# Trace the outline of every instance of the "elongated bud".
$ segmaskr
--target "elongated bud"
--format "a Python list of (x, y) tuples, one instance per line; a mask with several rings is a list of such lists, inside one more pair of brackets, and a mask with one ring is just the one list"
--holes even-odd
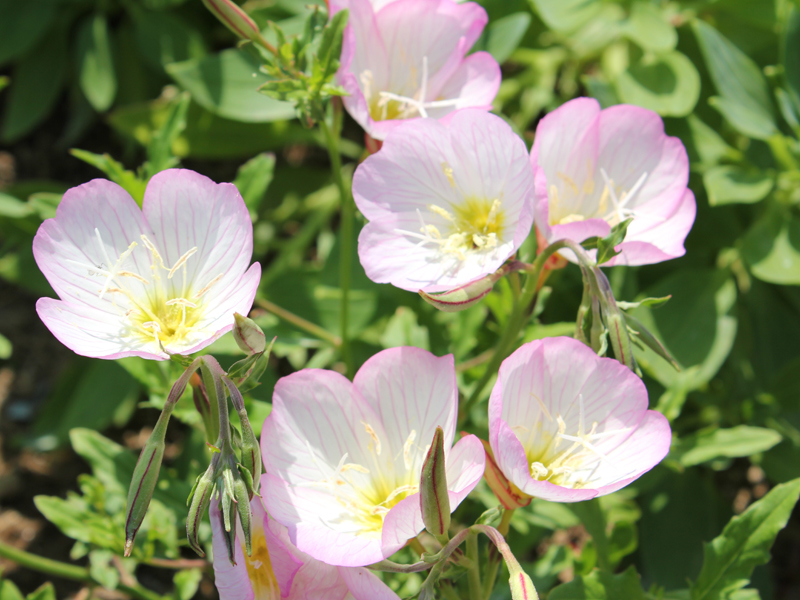
[(420, 296), (427, 302), (443, 312), (457, 312), (468, 308), (476, 304), (490, 292), (497, 281), (511, 272), (523, 270), (528, 266), (518, 261), (514, 261), (504, 265), (495, 272), (480, 279), (446, 292), (434, 294), (429, 294), (421, 290), (419, 292)]
[(167, 403), (164, 408), (150, 437), (143, 448), (135, 467), (127, 499), (127, 509), (125, 527), (125, 535), (124, 556), (130, 556), (135, 536), (143, 521), (150, 503), (157, 482), (165, 448), (165, 436), (170, 417), (174, 404)]
[(249, 487), (237, 469), (237, 476), (234, 480), (234, 497), (237, 511), (244, 535), (246, 552), (247, 556), (252, 556), (252, 511), (250, 505), (252, 481)]
[(624, 313), (626, 322), (629, 326), (629, 332), (634, 333), (639, 341), (648, 347), (671, 364), (677, 371), (681, 370), (676, 360), (656, 337), (645, 327), (643, 323), (628, 313)]
[(487, 441), (481, 440), (485, 450), (486, 455), (485, 470), (484, 477), (491, 490), (493, 491), (500, 502), (506, 509), (512, 510), (526, 506), (530, 504), (532, 498), (519, 490), (504, 475), (494, 460), (492, 449)]
[(233, 405), (239, 417), (241, 425), (241, 458), (243, 467), (249, 472), (252, 481), (250, 487), (251, 493), (248, 500), (252, 499), (253, 495), (257, 492), (260, 480), (262, 466), (260, 444), (251, 427), (245, 407), (242, 395), (234, 383), (227, 377), (223, 377), (223, 381), (227, 387), (229, 391)]
[(592, 318), (591, 310), (592, 308), (592, 302), (591, 287), (587, 277), (589, 277), (584, 266), (580, 265), (581, 270), (583, 274), (584, 286), (582, 300), (577, 312), (576, 323), (574, 338), (579, 341), (590, 346), (589, 334)]
[(236, 35), (243, 39), (247, 39), (255, 43), (263, 45), (264, 40), (259, 29), (253, 20), (238, 6), (230, 0), (202, 0), (205, 5), (217, 18), (221, 22)]
[(631, 342), (627, 324), (624, 315), (618, 307), (609, 283), (605, 275), (599, 268), (595, 267), (593, 271), (602, 295), (600, 299), (604, 313), (610, 343), (616, 359), (634, 372), (638, 369), (633, 355)]
[(233, 330), (234, 339), (241, 350), (249, 354), (257, 354), (263, 352), (266, 347), (266, 339), (264, 333), (260, 328), (252, 319), (243, 316), (238, 313), (234, 313), (235, 324)]
[(199, 543), (198, 538), (198, 528), (207, 509), (215, 489), (214, 483), (218, 466), (220, 454), (216, 452), (209, 466), (205, 472), (199, 477), (192, 492), (189, 497), (189, 511), (186, 523), (187, 536), (190, 546), (199, 556), (204, 557), (205, 553)]
[(422, 466), (420, 485), (420, 502), (423, 521), (427, 531), (443, 544), (449, 539), (448, 532), (451, 520), (451, 512), (446, 477), (444, 443), (442, 427), (437, 426), (432, 443)]
[(509, 583), (510, 585), (512, 600), (538, 600), (538, 594), (532, 581), (528, 575), (520, 568), (511, 573), (512, 569), (509, 569), (510, 573)]

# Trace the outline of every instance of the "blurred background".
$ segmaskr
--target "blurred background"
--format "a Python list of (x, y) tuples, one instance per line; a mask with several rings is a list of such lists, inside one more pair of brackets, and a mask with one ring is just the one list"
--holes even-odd
[[(140, 190), (153, 172), (179, 165), (238, 186), (252, 214), (255, 234), (254, 256), (265, 272), (253, 315), (269, 337), (278, 336), (268, 374), (247, 399), (252, 424), (261, 427), (276, 378), (304, 367), (341, 368), (338, 344), (338, 198), (321, 136), (295, 119), (294, 108), (255, 91), (267, 77), (198, 0), (0, 0), (0, 543), (86, 568), (99, 587), (30, 570), (0, 557), (0, 579), (13, 582), (21, 595), (0, 583), (0, 598), (120, 598), (133, 575), (147, 588), (180, 600), (216, 597), (209, 565), (188, 550), (183, 533), (185, 498), (208, 456), (191, 400), (182, 401), (168, 436), (165, 471), (133, 558), (121, 560), (125, 498), (134, 462), (178, 373), (174, 365), (131, 358), (107, 362), (78, 357), (55, 340), (35, 314), (36, 299), (54, 294), (32, 259), (31, 242), (41, 221), (53, 216), (64, 190), (101, 176)], [(630, 102), (661, 113), (669, 134), (681, 137), (689, 153), (699, 212), (683, 258), (643, 268), (615, 267), (608, 272), (618, 300), (674, 295), (662, 309), (639, 308), (634, 314), (656, 332), (682, 367), (677, 373), (650, 352), (639, 354), (652, 404), (670, 418), (677, 438), (666, 461), (634, 485), (600, 501), (617, 570), (633, 565), (653, 598), (690, 598), (660, 592), (684, 589), (703, 564), (703, 544), (718, 536), (727, 522), (780, 483), (800, 476), (800, 37), (800, 8), (789, 0), (720, 0), (716, 1), (480, 0), (491, 20), (475, 49), (488, 49), (503, 66), (504, 81), (494, 106), (530, 145), (540, 116), (576, 95), (594, 95), (604, 106)], [(438, 313), (415, 295), (368, 281), (355, 258), (351, 332), (358, 365), (381, 348), (409, 344), (456, 356), (462, 392), (479, 378), (512, 302), (505, 279), (480, 305), (459, 314)], [(511, 545), (542, 592), (592, 569), (597, 559), (579, 507), (536, 501), (513, 519)], [(800, 514), (778, 536), (770, 562), (753, 573), (754, 595), (737, 595), (736, 600), (786, 600), (800, 598)], [(571, 334), (582, 288), (579, 271), (573, 265), (552, 275), (524, 339)], [(268, 21), (277, 21), (288, 35), (302, 31), (312, 0), (248, 0), (241, 5), (274, 40)], [(347, 117), (342, 150), (351, 171), (365, 152), (363, 132)], [(462, 510), (472, 520), (495, 501), (487, 488), (481, 488)], [(209, 349), (225, 366), (241, 356), (229, 335)], [(413, 594), (420, 578), (409, 574), (392, 582), (402, 594)], [(474, 432), (486, 432), (485, 403), (471, 415)], [(500, 585), (494, 600), (510, 596)]]

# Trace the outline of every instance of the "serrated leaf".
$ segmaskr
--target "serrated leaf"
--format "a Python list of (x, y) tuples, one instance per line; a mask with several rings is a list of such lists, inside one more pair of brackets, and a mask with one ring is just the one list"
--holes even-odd
[(720, 535), (705, 546), (703, 567), (697, 579), (691, 586), (691, 600), (723, 600), (748, 584), (754, 567), (767, 563), (770, 559), (770, 549), (778, 532), (785, 526), (800, 495), (800, 478), (777, 486), (764, 497), (752, 505), (743, 514), (733, 517)]
[(669, 457), (677, 460), (684, 466), (688, 467), (723, 458), (747, 457), (759, 452), (764, 452), (776, 445), (782, 440), (782, 436), (775, 430), (759, 427), (741, 425), (736, 427), (698, 433), (680, 439), (671, 449)]
[(641, 584), (640, 579), (635, 567), (631, 566), (621, 574), (617, 575), (604, 571), (596, 570), (585, 576), (578, 576), (570, 582), (559, 586), (553, 589), (548, 596), (548, 600), (645, 600), (646, 596)]

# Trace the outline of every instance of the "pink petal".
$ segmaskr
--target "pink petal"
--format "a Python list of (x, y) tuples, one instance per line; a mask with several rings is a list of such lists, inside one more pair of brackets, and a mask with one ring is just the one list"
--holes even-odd
[[(442, 84), (436, 97), (451, 99), (458, 99), (455, 109), (473, 108), (487, 110), (492, 109), (492, 103), (499, 90), (501, 79), (500, 66), (489, 53), (480, 51), (467, 56), (447, 79)], [(453, 114), (453, 108), (449, 107), (431, 108), (427, 110), (429, 117), (439, 119)]]
[(485, 451), (483, 445), (475, 435), (467, 435), (457, 442), (447, 455), (446, 462), (446, 470), (451, 511), (455, 510), (460, 504), (477, 485), (483, 476), (485, 468)]
[(213, 564), (215, 577), (215, 584), (219, 592), (220, 600), (253, 600), (255, 597), (247, 570), (245, 554), (238, 543), (235, 549), (235, 559), (236, 565), (230, 565), (227, 549), (224, 539), (222, 526), (220, 521), (219, 500), (213, 499), (209, 509), (209, 515), (212, 527)]
[(370, 570), (363, 568), (341, 568), (340, 566), (339, 571), (342, 578), (345, 582), (355, 600), (399, 600), (399, 596), (395, 593), (374, 574)]
[(406, 497), (393, 507), (385, 516), (383, 527), (381, 544), (387, 557), (404, 547), (407, 542), (421, 532), (424, 528), (421, 510), (419, 492)]
[[(440, 358), (425, 350), (413, 347), (401, 347), (384, 350), (368, 359), (359, 370), (354, 379), (353, 385), (377, 415), (378, 422), (382, 423), (387, 439), (387, 450), (394, 458), (394, 473), (418, 473), (425, 458), (424, 448), (432, 441), (437, 426), (442, 426), (444, 433), (444, 445), (448, 449), (453, 443), (457, 416), (458, 396), (453, 355), (447, 355)], [(413, 443), (407, 457), (403, 454), (410, 435)], [(410, 469), (405, 466), (405, 458), (410, 458)]]
[[(218, 276), (223, 276), (204, 294), (205, 302), (215, 303), (215, 299), (237, 285), (249, 266), (252, 254), (252, 222), (244, 202), (235, 186), (228, 183), (217, 184), (203, 175), (184, 169), (169, 169), (153, 175), (146, 189), (143, 204), (143, 212), (155, 235), (154, 243), (168, 269), (194, 247), (198, 251), (186, 261), (187, 280), (192, 286), (190, 296), (197, 293)], [(171, 282), (177, 290), (182, 282), (182, 274), (177, 272)]]

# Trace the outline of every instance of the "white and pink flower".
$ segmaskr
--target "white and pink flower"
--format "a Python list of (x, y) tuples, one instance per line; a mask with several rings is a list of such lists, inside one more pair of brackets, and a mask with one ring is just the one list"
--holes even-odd
[(252, 531), (252, 553), (248, 557), (243, 549), (241, 525), (235, 550), (235, 566), (229, 562), (217, 500), (212, 501), (210, 512), (212, 526), (215, 581), (221, 600), (399, 600), (399, 596), (393, 592), (371, 572), (364, 568), (334, 567), (316, 560), (298, 550), (289, 540), (286, 528), (269, 518), (262, 507), (260, 499), (256, 497), (250, 504), (253, 512)]
[(382, 351), (365, 362), (352, 381), (333, 371), (307, 369), (282, 378), (275, 387), (272, 410), (262, 430), (262, 451), (266, 473), (262, 480), (262, 492), (269, 515), (288, 528), (290, 539), (300, 550), (330, 565), (355, 567), (372, 564), (391, 556), (424, 528), (418, 491), (423, 461), (437, 426), (443, 427), (447, 480), (451, 510), (455, 509), (481, 479), (484, 469), (484, 448), (475, 436), (465, 436), (452, 449), (457, 417), (457, 393), (453, 355), (438, 358), (419, 348), (402, 347)]
[(391, 284), (410, 291), (441, 292), (464, 285), (494, 272), (514, 254), (529, 234), (533, 220), (534, 178), (525, 144), (500, 117), (474, 108), (457, 111), (446, 123), (429, 119), (420, 119), (406, 124), (391, 133), (378, 153), (369, 157), (357, 168), (353, 183), (354, 198), (359, 209), (369, 221), (360, 234), (358, 253), (366, 273), (373, 281)]
[[(614, 225), (632, 216), (625, 240), (617, 249), (622, 252), (604, 264), (609, 265), (638, 265), (655, 263), (681, 256), (685, 253), (684, 241), (693, 224), (696, 212), (695, 197), (688, 188), (689, 164), (685, 149), (680, 139), (665, 135), (662, 118), (653, 111), (630, 105), (618, 105), (601, 110), (598, 102), (590, 98), (579, 98), (568, 102), (542, 119), (537, 127), (531, 158), (536, 174), (536, 225), (548, 243), (567, 238), (579, 243), (592, 236), (606, 237)], [(574, 258), (571, 252), (565, 252), (566, 258)]]
[(485, 10), (474, 2), (459, 4), (450, 0), (406, 0), (382, 1), (373, 5), (369, 0), (331, 0), (332, 11), (349, 9), (349, 20), (344, 39), (338, 81), (350, 95), (342, 99), (347, 110), (372, 138), (382, 140), (392, 128), (404, 120), (422, 117), (442, 118), (458, 108), (477, 107), (489, 110), (500, 85), (501, 75), (499, 65), (486, 51), (465, 55), (481, 34), (488, 20)]
[(560, 337), (534, 341), (524, 345), (503, 362), (489, 402), (490, 445), (497, 465), (507, 479), (523, 494), (557, 502), (576, 502), (611, 493), (629, 484), (660, 462), (669, 451), (671, 436), (670, 424), (661, 413), (648, 409), (647, 391), (641, 379), (616, 360), (598, 357), (589, 347), (571, 338)]
[(142, 210), (127, 192), (111, 181), (97, 179), (66, 191), (54, 217), (42, 223), (32, 245), (36, 262), (61, 300), (42, 298), (37, 302), (37, 312), (52, 333), (65, 345), (83, 356), (111, 359), (134, 356), (165, 361), (173, 353), (189, 354), (205, 347), (234, 327), (234, 312), (248, 314), (260, 279), (260, 266), (257, 262), (248, 268), (252, 253), (252, 222), (236, 186), (226, 183), (220, 184), (189, 170), (171, 169), (154, 175), (146, 187)]

